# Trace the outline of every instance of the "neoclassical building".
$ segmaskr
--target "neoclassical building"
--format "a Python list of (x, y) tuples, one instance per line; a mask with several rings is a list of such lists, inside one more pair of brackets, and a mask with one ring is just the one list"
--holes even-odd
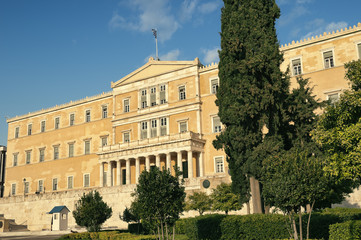
[[(213, 147), (212, 142), (222, 129), (215, 103), (217, 89), (219, 84), (217, 63), (207, 66), (202, 65), (198, 59), (191, 61), (158, 61), (151, 58), (145, 65), (117, 81), (112, 83), (110, 92), (23, 115), (8, 119), (8, 138), (4, 198), (0, 200), (0, 213), (5, 213), (5, 217), (13, 218), (22, 217), (11, 209), (12, 204), (23, 202), (25, 207), (34, 206), (28, 211), (35, 214), (41, 210), (32, 210), (42, 201), (47, 204), (66, 205), (72, 211), (74, 207), (74, 202), (82, 191), (96, 189), (110, 194), (107, 198), (110, 202), (120, 194), (125, 198), (129, 198), (141, 172), (155, 166), (168, 169), (174, 174), (173, 166), (177, 165), (182, 170), (187, 191), (198, 190), (208, 191), (221, 182), (230, 182), (225, 154)], [(336, 101), (342, 91), (349, 87), (344, 77), (345, 71), (343, 63), (361, 58), (361, 23), (356, 26), (295, 42), (279, 47), (285, 56), (281, 69), (285, 71), (289, 69), (291, 77), (291, 86), (295, 88), (295, 78), (301, 75), (305, 78), (310, 78), (310, 83), (314, 88), (314, 92), (319, 99)], [(359, 196), (356, 192), (350, 200), (361, 205)], [(34, 225), (34, 229), (44, 228), (46, 221), (44, 216), (41, 225)], [(126, 200), (119, 211), (131, 200)], [(110, 224), (115, 224), (115, 217)]]

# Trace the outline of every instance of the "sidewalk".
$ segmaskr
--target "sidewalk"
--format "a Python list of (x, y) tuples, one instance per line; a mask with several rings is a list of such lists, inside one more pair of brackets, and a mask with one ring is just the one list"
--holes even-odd
[[(20, 232), (22, 231), (16, 232), (2, 232), (0, 233), (0, 237), (18, 236), (38, 236), (55, 235), (63, 235), (71, 233), (71, 230), (55, 231), (43, 230), (45, 231), (26, 231)], [(81, 230), (77, 232), (82, 232), (82, 230)]]

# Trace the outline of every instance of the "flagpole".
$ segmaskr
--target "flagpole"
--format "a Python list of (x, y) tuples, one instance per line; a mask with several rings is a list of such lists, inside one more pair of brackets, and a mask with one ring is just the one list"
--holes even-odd
[(152, 29), (153, 34), (155, 38), (156, 44), (156, 60), (159, 61), (158, 52), (157, 36), (157, 29)]

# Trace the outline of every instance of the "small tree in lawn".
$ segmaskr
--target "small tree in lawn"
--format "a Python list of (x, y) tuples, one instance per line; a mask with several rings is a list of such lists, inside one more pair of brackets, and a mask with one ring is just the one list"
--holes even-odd
[(186, 204), (186, 210), (194, 210), (198, 211), (200, 215), (203, 215), (204, 212), (210, 210), (211, 208), (211, 199), (206, 193), (202, 192), (194, 192), (192, 195), (188, 196), (188, 200)]
[(139, 205), (138, 202), (139, 201), (133, 201), (130, 208), (126, 207), (122, 214), (119, 214), (120, 219), (128, 223), (129, 223), (133, 222), (138, 224), (138, 229), (137, 233), (139, 234), (139, 227), (141, 218), (140, 217), (140, 213), (142, 210)]
[(168, 240), (169, 227), (173, 227), (173, 240), (175, 236), (175, 223), (179, 218), (180, 213), (183, 211), (184, 205), (185, 195), (184, 187), (178, 179), (181, 173), (176, 169), (176, 176), (172, 176), (169, 170), (161, 170), (156, 167), (148, 171), (143, 171), (139, 177), (139, 182), (133, 194), (138, 205), (142, 210), (140, 213), (140, 217), (143, 223), (145, 223), (151, 226), (155, 226), (154, 233), (158, 232), (159, 239), (165, 239), (165, 235)]
[(239, 210), (243, 207), (242, 206), (239, 201), (239, 197), (235, 194), (232, 192), (232, 188), (231, 184), (222, 183), (216, 187), (213, 191), (211, 196), (212, 200), (212, 208), (213, 210), (224, 211), (228, 216), (228, 212), (234, 210)]
[(107, 219), (111, 217), (112, 213), (112, 209), (103, 201), (98, 191), (93, 191), (86, 194), (84, 193), (82, 197), (78, 201), (76, 204), (75, 210), (73, 211), (73, 215), (77, 224), (80, 226), (86, 227), (88, 232), (96, 232), (100, 231), (101, 226)]

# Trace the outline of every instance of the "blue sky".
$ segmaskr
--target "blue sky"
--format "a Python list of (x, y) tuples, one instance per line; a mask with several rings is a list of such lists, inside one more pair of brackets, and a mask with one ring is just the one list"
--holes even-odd
[[(144, 64), (150, 56), (155, 56), (155, 42), (151, 29), (158, 28), (158, 37), (159, 55), (161, 60), (192, 60), (198, 56), (203, 64), (219, 61), (217, 51), (220, 46), (220, 11), (224, 1), (217, 0), (132, 0), (126, 1), (112, 0), (0, 0), (0, 145), (6, 145), (7, 133), (6, 117), (12, 117), (34, 111), (109, 91), (111, 81), (116, 81)], [(306, 37), (354, 25), (361, 21), (360, 12), (361, 0), (276, 0), (281, 10), (281, 16), (276, 25), (279, 41), (283, 44)]]

